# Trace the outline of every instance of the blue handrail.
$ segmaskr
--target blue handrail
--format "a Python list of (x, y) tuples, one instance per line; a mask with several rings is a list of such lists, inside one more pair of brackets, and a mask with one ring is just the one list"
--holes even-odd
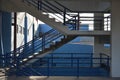
[[(60, 58), (56, 57), (44, 57), (42, 58), (36, 57), (33, 59), (38, 59), (38, 61), (35, 61), (37, 62), (31, 64), (28, 66), (21, 68), (19, 65), (18, 70), (18, 74), (19, 74), (21, 70), (28, 69), (28, 70), (31, 69), (39, 69), (38, 73), (40, 72), (41, 74), (41, 72), (46, 76), (50, 76), (53, 69), (55, 71), (53, 72), (59, 75), (57, 72), (58, 68), (66, 70), (68, 69), (71, 71), (69, 73), (71, 73), (72, 70), (73, 72), (74, 70), (75, 75), (73, 75), (79, 77), (81, 72), (79, 71), (82, 69), (95, 69), (96, 67), (100, 69), (102, 67), (97, 65), (100, 65), (101, 64), (100, 62), (96, 62), (96, 60), (100, 60), (101, 58), (97, 58), (81, 57), (72, 57), (74, 58), (68, 57), (58, 57)], [(108, 74), (109, 77), (109, 73), (106, 69), (104, 72), (103, 70), (103, 74)], [(95, 65), (91, 67), (91, 58), (93, 62), (92, 65)], [(107, 60), (107, 58), (103, 58), (101, 59), (103, 60)], [(29, 75), (29, 73), (31, 71), (27, 71)], [(90, 72), (88, 71), (90, 70), (86, 71), (84, 72)], [(69, 74), (67, 72), (67, 75), (71, 75)], [(38, 75), (40, 74), (35, 74)], [(19, 61), (19, 58), (18, 59)], [(33, 72), (34, 74), (34, 71)]]
[(111, 58), (108, 54), (102, 53), (100, 53), (100, 63), (101, 67), (102, 67), (108, 70), (109, 72), (110, 70), (110, 62)]
[[(21, 46), (16, 49), (16, 58), (21, 58), (22, 56), (22, 60), (24, 56), (24, 58), (28, 58), (28, 56), (32, 55), (36, 52), (41, 51), (39, 50), (43, 48), (41, 47), (44, 47), (48, 45), (50, 43), (56, 39), (62, 37), (60, 36), (64, 36), (57, 31), (53, 29), (52, 29), (47, 32), (43, 34), (39, 37), (34, 38), (34, 40), (32, 40), (25, 44)], [(5, 55), (2, 56), (8, 60), (4, 60), (6, 61), (15, 64), (13, 62), (15, 57), (13, 55), (15, 50), (14, 50), (10, 52), (5, 54)], [(42, 41), (43, 37), (46, 39), (44, 40), (45, 44), (43, 46), (43, 39)], [(34, 43), (34, 47), (33, 45)]]

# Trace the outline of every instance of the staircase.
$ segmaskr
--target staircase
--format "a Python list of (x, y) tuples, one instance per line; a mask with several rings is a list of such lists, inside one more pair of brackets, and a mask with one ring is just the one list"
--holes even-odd
[[(57, 7), (51, 3), (47, 1), (41, 0), (42, 1), (34, 0), (8, 0), (10, 1), (5, 0), (1, 0), (1, 10), (6, 11), (11, 11), (9, 12), (13, 11), (17, 12), (22, 11), (26, 12), (41, 20), (42, 21), (47, 24), (61, 33), (65, 35), (73, 35), (88, 36), (96, 36), (96, 35), (98, 36), (105, 35), (109, 36), (110, 35), (110, 31), (84, 31), (74, 30), (70, 30), (68, 26), (67, 27), (67, 22), (71, 20), (69, 19), (74, 19), (75, 23), (76, 24), (80, 24), (78, 23), (79, 21), (79, 17), (76, 21), (73, 17), (77, 16), (79, 15), (72, 15), (68, 14), (71, 12), (76, 13), (78, 12), (74, 12), (66, 8), (58, 3), (54, 2), (57, 4)], [(55, 17), (51, 16), (53, 15), (57, 16)], [(74, 26), (77, 27), (77, 25)]]
[[(16, 66), (16, 64), (23, 65), (25, 66), (30, 64), (31, 63), (35, 62), (37, 59), (35, 59), (35, 57), (39, 58), (42, 57), (47, 54), (58, 48), (68, 42), (72, 40), (78, 36), (65, 36), (54, 29), (52, 29), (50, 30), (39, 37), (36, 38), (32, 40), (26, 44), (23, 44), (25, 45), (19, 47), (15, 50), (10, 52), (11, 53), (7, 53), (6, 57), (10, 57), (10, 59), (7, 59), (6, 63), (9, 67), (9, 65), (14, 66)], [(16, 56), (15, 58), (14, 55), (13, 55), (16, 50)], [(15, 63), (13, 62), (16, 57), (16, 60), (17, 63)]]
[[(46, 48), (44, 48), (41, 52), (40, 50), (38, 54), (33, 54), (33, 57), (31, 56), (32, 57), (28, 56), (27, 60), (26, 58), (24, 59), (23, 60), (22, 65), (24, 65), (25, 66), (30, 64), (38, 60), (40, 58), (46, 55), (47, 54), (48, 54), (58, 48), (70, 41), (76, 38), (76, 36), (67, 36), (66, 38), (62, 36), (59, 37), (63, 37), (59, 40), (61, 41), (57, 41), (51, 44), (50, 42), (50, 46)], [(36, 59), (37, 57), (38, 59)], [(57, 37), (57, 39), (58, 39), (58, 38)], [(36, 57), (36, 58), (35, 59), (35, 57)], [(26, 60), (25, 61), (25, 59), (26, 59)]]
[[(15, 66), (13, 67), (19, 66), (23, 66), (21, 67), (27, 66), (32, 63), (38, 60), (37, 57), (38, 58), (42, 57), (47, 54), (58, 48), (68, 42), (72, 40), (78, 36), (76, 35), (83, 36), (101, 36), (105, 35), (108, 36), (110, 35), (110, 31), (80, 31), (76, 29), (77, 25), (74, 24), (78, 24), (79, 20), (75, 20), (74, 17), (79, 15), (76, 15), (72, 16), (66, 12), (72, 12), (72, 11), (62, 6), (55, 2), (57, 4), (62, 7), (60, 8), (59, 8), (52, 4), (47, 1), (44, 1), (40, 2), (37, 0), (1, 0), (0, 3), (1, 7), (0, 8), (4, 11), (8, 11), (13, 12), (13, 11), (17, 12), (22, 11), (20, 12), (24, 11), (39, 19), (53, 28), (55, 28), (47, 32), (39, 37), (35, 38), (26, 44), (9, 53), (5, 56), (10, 56), (10, 59), (8, 59), (6, 64), (10, 67)], [(60, 20), (52, 16), (53, 14), (57, 17), (62, 18)], [(16, 54), (14, 57), (14, 52), (16, 52)], [(71, 24), (71, 26), (68, 26), (68, 24)], [(15, 61), (15, 63), (12, 62)], [(53, 13), (52, 15), (50, 14)], [(13, 59), (16, 58), (15, 60)], [(72, 19), (72, 23), (71, 21)], [(36, 56), (37, 58), (35, 58)], [(8, 65), (9, 64), (11, 65)]]

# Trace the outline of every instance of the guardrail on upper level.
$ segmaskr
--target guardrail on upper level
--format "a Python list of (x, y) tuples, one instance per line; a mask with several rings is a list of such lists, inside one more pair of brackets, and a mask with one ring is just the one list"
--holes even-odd
[(80, 28), (83, 26), (81, 25), (86, 23), (82, 23), (85, 21), (88, 22), (87, 24), (89, 27), (89, 24), (88, 23), (89, 23), (95, 26), (92, 26), (95, 28), (91, 30), (101, 30), (110, 31), (110, 18), (112, 17), (108, 16), (107, 17), (101, 16), (96, 17), (92, 16), (90, 18), (90, 16), (88, 17), (87, 15), (83, 16), (79, 15), (82, 13), (94, 13), (92, 14), (96, 13), (100, 13), (104, 14), (105, 13), (110, 13), (105, 11), (98, 12), (92, 11), (94, 12), (90, 11), (92, 12), (87, 11), (89, 12), (85, 11), (74, 11), (67, 8), (58, 2), (56, 1), (54, 1), (50, 2), (52, 1), (37, 0), (23, 0), (25, 1), (37, 8), (39, 10), (43, 11), (44, 14), (48, 14), (50, 17), (55, 18), (56, 21), (61, 22), (65, 25), (66, 25), (73, 28), (70, 30), (81, 30)]

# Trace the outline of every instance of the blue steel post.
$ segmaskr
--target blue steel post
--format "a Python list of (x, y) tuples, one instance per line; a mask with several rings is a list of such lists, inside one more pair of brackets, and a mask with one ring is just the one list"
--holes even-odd
[(109, 68), (109, 56), (107, 56), (107, 68)]
[(65, 26), (66, 22), (66, 8), (64, 8), (63, 17), (63, 23)]
[(73, 59), (74, 61), (73, 57), (73, 53), (71, 53), (71, 67), (73, 67)]
[(100, 53), (100, 66), (102, 63), (102, 53)]
[(77, 77), (79, 77), (79, 59), (77, 57)]
[(44, 53), (45, 45), (45, 35), (43, 35), (42, 38), (42, 50)]
[(37, 8), (38, 6), (38, 10), (40, 10), (40, 1), (38, 0), (37, 6), (38, 4)]
[(107, 30), (108, 32), (108, 28), (109, 22), (108, 24), (109, 20), (108, 21), (109, 17), (108, 15), (107, 20), (107, 22), (106, 27), (107, 25)]
[(24, 39), (25, 49), (27, 45), (26, 46), (27, 40), (27, 36), (28, 32), (27, 29), (28, 25), (27, 22), (28, 24), (27, 20), (28, 22), (27, 18), (27, 14), (25, 12), (25, 16), (24, 27), (25, 25), (24, 32)]
[(50, 74), (50, 69), (49, 58), (47, 58), (47, 75), (49, 78)]
[(77, 22), (76, 15), (75, 17), (75, 21), (74, 30), (76, 30)]
[(33, 27), (32, 31), (33, 29), (32, 34), (32, 45), (33, 43), (32, 47), (32, 51), (34, 52), (34, 21), (33, 23)]
[(93, 60), (93, 54), (91, 52), (90, 61), (91, 59), (91, 64), (90, 65), (92, 69), (93, 66), (93, 62), (94, 58)]
[(42, 0), (39, 1), (39, 7), (41, 11), (42, 9)]
[(15, 65), (16, 63), (16, 58), (17, 60), (16, 55), (17, 42), (17, 33), (16, 35), (17, 29), (17, 13), (15, 11), (14, 16), (14, 55), (13, 53), (14, 57), (14, 61), (13, 59), (14, 63)]
[(78, 14), (78, 18), (77, 22), (78, 20), (77, 24), (78, 22), (77, 26), (77, 29), (75, 30), (79, 30), (80, 24), (80, 20), (79, 11)]
[(53, 61), (54, 55), (53, 57), (54, 54), (52, 52), (51, 56), (52, 60), (51, 61), (51, 65), (54, 66)]

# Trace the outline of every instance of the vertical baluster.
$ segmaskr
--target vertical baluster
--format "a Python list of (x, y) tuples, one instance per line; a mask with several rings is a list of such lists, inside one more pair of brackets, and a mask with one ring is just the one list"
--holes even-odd
[(42, 38), (42, 51), (44, 51), (45, 47), (45, 35), (43, 35)]
[(49, 61), (49, 57), (47, 60), (47, 73), (48, 73), (47, 75), (49, 78), (50, 74), (50, 68)]
[[(34, 54), (34, 44), (36, 44), (34, 43), (36, 41), (34, 40), (34, 22), (33, 22), (33, 29), (32, 29), (33, 31), (32, 31), (32, 50)], [(33, 20), (34, 21), (34, 20)]]
[(64, 8), (63, 17), (63, 23), (65, 26), (66, 22), (66, 8)]
[(73, 57), (73, 53), (71, 53), (71, 67), (73, 67), (73, 61), (74, 61)]
[(108, 23), (109, 21), (107, 16), (107, 22), (106, 27), (107, 25), (107, 32), (108, 30)]
[(75, 18), (74, 30), (76, 30), (77, 22), (76, 15)]
[(79, 77), (79, 59), (77, 57), (77, 77)]
[(109, 56), (107, 56), (107, 70), (109, 70)]
[(13, 59), (14, 63), (15, 65), (16, 63), (16, 54), (17, 42), (17, 33), (16, 35), (17, 29), (17, 13), (15, 11), (14, 16), (14, 51), (13, 56), (14, 54), (14, 61)]
[(90, 65), (92, 69), (93, 66), (93, 54), (91, 52), (90, 58), (91, 62)]
[(78, 13), (78, 18), (77, 22), (78, 20), (77, 24), (78, 22), (77, 26), (77, 30), (79, 30), (80, 24), (80, 20), (79, 11)]
[(102, 63), (102, 53), (100, 53), (100, 66)]

